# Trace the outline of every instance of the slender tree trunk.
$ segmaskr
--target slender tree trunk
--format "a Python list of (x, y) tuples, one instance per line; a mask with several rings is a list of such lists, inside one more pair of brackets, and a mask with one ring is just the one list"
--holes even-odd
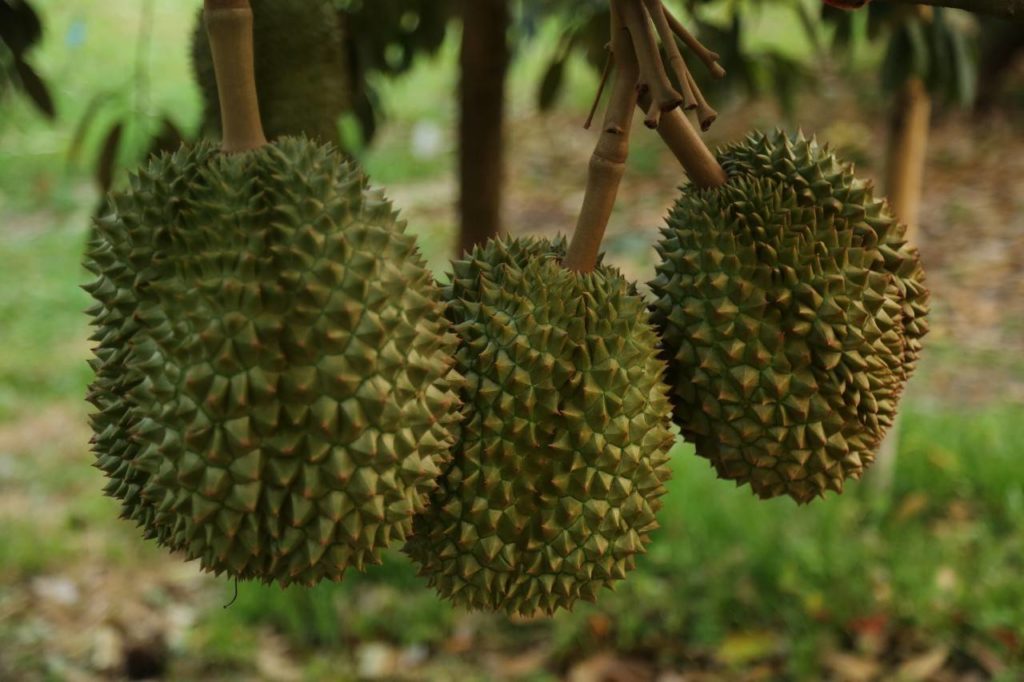
[(879, 0), (895, 4), (919, 4), (963, 9), (973, 12), (1013, 18), (1024, 18), (1024, 0)]
[(979, 80), (975, 111), (981, 113), (991, 113), (998, 103), (1009, 74), (1019, 58), (1024, 57), (1024, 15), (1017, 21), (1008, 21), (986, 17), (981, 23), (981, 60), (979, 73), (984, 75)]
[[(921, 79), (912, 77), (904, 85), (894, 107), (891, 126), (887, 165), (888, 185), (888, 196), (894, 215), (908, 226), (908, 241), (919, 244), (919, 222), (932, 104), (932, 99)], [(875, 485), (882, 490), (889, 490), (892, 485), (898, 453), (898, 445), (900, 434), (900, 421), (896, 420), (878, 454), (873, 474)]]
[(459, 202), (460, 230), (458, 249), (459, 255), (501, 233), (502, 192), (504, 180), (504, 118), (506, 78), (510, 58), (507, 35), (510, 23), (510, 13), (507, 0), (462, 0), (463, 35), (460, 60), (461, 64), (459, 141), (460, 194)]

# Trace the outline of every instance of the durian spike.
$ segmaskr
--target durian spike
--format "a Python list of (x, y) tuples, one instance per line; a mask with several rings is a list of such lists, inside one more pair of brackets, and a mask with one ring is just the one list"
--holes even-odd
[(596, 265), (602, 241), (616, 201), (629, 152), (629, 140), (638, 94), (636, 85), (640, 76), (640, 69), (630, 35), (623, 22), (620, 8), (633, 0), (612, 0), (612, 50), (614, 57), (615, 73), (609, 105), (606, 113), (603, 130), (589, 164), (587, 187), (577, 225), (563, 264), (566, 269), (585, 273), (592, 271)]
[(253, 14), (248, 0), (205, 0), (204, 19), (210, 42), (217, 82), (222, 118), (223, 139), (222, 150), (226, 153), (238, 153), (258, 148), (267, 144), (260, 117), (255, 79), (253, 40)]
[(654, 30), (651, 25), (651, 19), (642, 0), (624, 0), (618, 4), (622, 19), (628, 30), (638, 60), (640, 73), (640, 84), (648, 87), (651, 91), (653, 103), (661, 112), (668, 112), (684, 104), (683, 97), (673, 86), (664, 67), (658, 47)]

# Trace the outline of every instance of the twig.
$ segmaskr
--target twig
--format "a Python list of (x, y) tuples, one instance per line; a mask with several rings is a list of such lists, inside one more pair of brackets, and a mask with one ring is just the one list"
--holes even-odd
[(706, 66), (713, 78), (720, 79), (725, 77), (726, 71), (718, 62), (720, 55), (708, 49), (688, 31), (684, 25), (665, 7), (664, 13), (672, 30), (698, 57)]
[(590, 112), (584, 125), (584, 129), (589, 130), (591, 127), (611, 73), (611, 70), (614, 64), (614, 54), (611, 50), (611, 44), (606, 47), (607, 55), (598, 90)]
[(575, 231), (563, 263), (564, 268), (583, 273), (591, 272), (596, 266), (601, 244), (616, 201), (629, 152), (629, 139), (638, 96), (637, 82), (640, 76), (640, 69), (630, 34), (624, 27), (621, 10), (624, 5), (630, 4), (631, 0), (612, 0), (612, 51), (615, 56), (615, 76), (602, 133), (590, 161), (586, 191)]
[(642, 0), (623, 0), (619, 4), (623, 20), (628, 31), (638, 60), (640, 73), (640, 83), (649, 87), (651, 91), (653, 105), (663, 112), (670, 111), (683, 104), (683, 97), (673, 86), (664, 68), (651, 21)]

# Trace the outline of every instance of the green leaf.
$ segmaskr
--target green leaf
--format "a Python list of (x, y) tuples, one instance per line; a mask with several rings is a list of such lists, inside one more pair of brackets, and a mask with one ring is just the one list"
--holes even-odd
[(20, 58), (27, 50), (41, 39), (42, 33), (42, 26), (38, 16), (31, 6), (23, 0), (0, 0), (0, 41), (5, 42), (16, 58)]
[(105, 137), (96, 168), (96, 180), (103, 194), (108, 193), (112, 187), (114, 170), (124, 128), (124, 123), (118, 120), (108, 131)]
[(541, 111), (549, 111), (555, 104), (563, 89), (566, 61), (565, 57), (555, 60), (550, 63), (546, 71), (539, 91), (538, 102), (538, 106)]
[(18, 77), (20, 87), (30, 98), (39, 110), (48, 118), (52, 120), (56, 118), (56, 109), (48, 87), (42, 79), (26, 61), (16, 58), (14, 64)]

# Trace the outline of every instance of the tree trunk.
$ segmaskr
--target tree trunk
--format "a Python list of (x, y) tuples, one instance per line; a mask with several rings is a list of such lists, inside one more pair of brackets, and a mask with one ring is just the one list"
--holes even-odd
[(1024, 18), (1024, 0), (883, 0), (883, 1), (896, 4), (918, 4), (963, 9), (972, 12), (1012, 18)]
[(461, 64), (459, 141), (460, 196), (458, 205), (460, 216), (459, 255), (501, 233), (501, 203), (504, 175), (504, 117), (506, 77), (510, 58), (507, 33), (510, 25), (510, 15), (507, 0), (462, 0), (463, 34), (460, 60)]
[(1008, 76), (1018, 59), (1024, 55), (1024, 17), (1016, 22), (990, 18), (984, 18), (981, 23), (981, 61), (978, 72), (985, 76), (979, 79), (975, 111), (979, 113), (991, 113), (997, 106)]
[[(904, 85), (894, 107), (891, 126), (887, 165), (888, 198), (893, 212), (898, 219), (907, 225), (907, 239), (912, 243), (919, 243), (919, 222), (932, 104), (932, 99), (921, 79), (912, 77)], [(894, 477), (900, 431), (900, 421), (896, 420), (878, 454), (873, 472), (873, 481), (880, 490), (890, 490)]]

